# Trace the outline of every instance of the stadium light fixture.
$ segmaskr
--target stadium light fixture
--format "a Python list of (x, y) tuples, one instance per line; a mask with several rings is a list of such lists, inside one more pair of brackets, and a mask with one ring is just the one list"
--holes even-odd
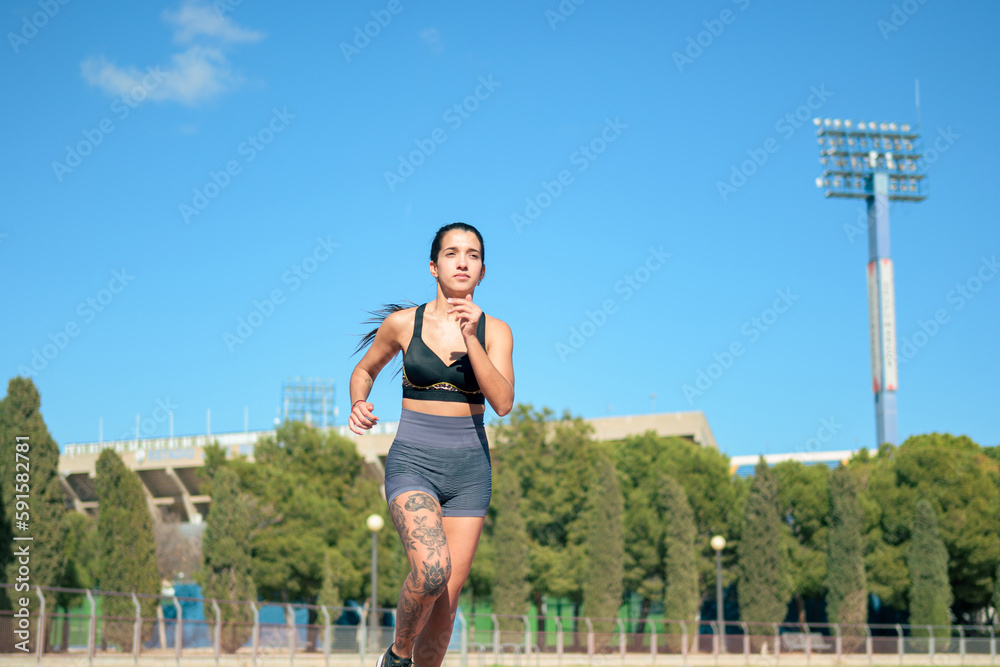
[(896, 349), (893, 266), (889, 254), (889, 201), (922, 201), (927, 198), (926, 174), (919, 131), (912, 130), (910, 124), (890, 122), (859, 122), (852, 129), (851, 122), (816, 118), (815, 123), (823, 173), (815, 182), (828, 198), (864, 199), (867, 205), (869, 250), (868, 285), (872, 377), (876, 408), (876, 446), (886, 443), (898, 444), (896, 397), (898, 382)]

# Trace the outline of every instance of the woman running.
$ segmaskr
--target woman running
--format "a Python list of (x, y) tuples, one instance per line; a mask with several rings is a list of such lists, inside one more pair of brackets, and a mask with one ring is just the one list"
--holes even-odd
[(385, 493), (392, 519), (412, 568), (399, 593), (394, 641), (378, 659), (376, 667), (411, 667), (415, 655), (420, 667), (440, 667), (450, 641), (460, 593), (468, 576), (487, 513), (492, 489), (491, 465), (483, 417), (486, 400), (500, 417), (512, 410), (514, 395), (511, 329), (505, 322), (485, 314), (472, 300), (475, 288), (485, 276), (483, 236), (473, 226), (454, 222), (439, 229), (431, 245), (429, 270), (438, 283), (435, 300), (414, 308), (390, 307), (391, 312), (367, 338), (371, 345), (350, 376), (352, 407), (348, 425), (359, 435), (379, 421), (367, 399), (376, 376), (397, 353), (403, 351), (403, 396), (400, 423), (385, 464)]

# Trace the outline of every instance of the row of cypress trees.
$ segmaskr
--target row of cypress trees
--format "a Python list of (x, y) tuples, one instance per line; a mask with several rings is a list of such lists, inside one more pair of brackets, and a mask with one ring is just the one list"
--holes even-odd
[[(626, 566), (623, 496), (611, 450), (591, 441), (583, 420), (549, 421), (550, 415), (523, 412), (502, 429), (496, 446), (494, 500), (482, 556), (473, 569), (486, 563), (496, 612), (523, 615), (529, 598), (580, 594), (584, 616), (615, 618), (624, 592), (623, 573)], [(159, 586), (151, 519), (139, 478), (109, 449), (98, 458), (96, 484), (102, 508), (94, 530), (92, 581), (81, 564), (88, 519), (65, 510), (58, 478), (58, 448), (42, 422), (39, 395), (30, 379), (14, 378), (0, 404), (0, 505), (0, 565), (6, 581), (14, 581), (16, 566), (9, 549), (15, 509), (6, 499), (14, 498), (13, 445), (16, 436), (28, 436), (31, 444), (33, 561), (32, 584), (157, 594)], [(735, 569), (742, 620), (772, 624), (784, 619), (788, 597), (787, 556), (780, 547), (784, 518), (780, 516), (777, 477), (761, 461), (746, 500)], [(252, 571), (253, 533), (260, 521), (233, 468), (208, 462), (213, 505), (202, 544), (206, 566), (200, 578), (206, 596), (222, 600), (252, 600), (258, 598)], [(858, 480), (843, 466), (832, 473), (829, 486), (831, 513), (827, 555), (827, 603), (830, 620), (844, 624), (865, 623), (868, 600)], [(664, 527), (656, 546), (664, 554), (661, 592), (667, 618), (693, 620), (700, 605), (699, 570), (704, 570), (696, 521), (685, 490), (674, 477), (659, 470), (654, 491), (646, 498)], [(932, 505), (922, 499), (916, 505), (907, 562), (911, 574), (910, 611), (913, 625), (948, 626), (951, 601), (947, 555)], [(247, 610), (235, 605), (222, 607), (228, 634), (223, 641), (230, 649), (243, 645)], [(341, 601), (333, 570), (344, 569), (325, 553), (320, 604), (338, 605)], [(126, 648), (131, 647), (131, 622), (123, 622), (119, 628), (109, 624), (105, 638)], [(105, 614), (134, 617), (132, 602), (128, 597), (110, 599)], [(151, 616), (153, 601), (143, 603), (142, 615)], [(68, 601), (52, 599), (50, 608)]]
[[(160, 591), (151, 516), (138, 478), (112, 450), (105, 450), (96, 463), (95, 490), (102, 503), (97, 522), (67, 508), (58, 473), (59, 449), (43, 421), (39, 393), (31, 379), (16, 377), (9, 381), (7, 394), (0, 402), (0, 502), (4, 507), (0, 519), (0, 561), (6, 584), (18, 581), (19, 563), (12, 548), (14, 535), (31, 536), (31, 540), (16, 543), (30, 545), (30, 574), (27, 582), (32, 586), (75, 588), (83, 587), (155, 595)], [(106, 596), (101, 614), (112, 619), (105, 625), (103, 640), (128, 650), (132, 648), (135, 610), (131, 596)], [(19, 437), (28, 444), (29, 489), (27, 530), (21, 523), (16, 505), (10, 502), (16, 496), (15, 447)], [(48, 593), (45, 607), (50, 610), (67, 606), (76, 601), (73, 595)], [(143, 617), (155, 616), (155, 599), (140, 598)], [(12, 608), (14, 592), (6, 589), (6, 595), (0, 590), (0, 603), (6, 610)], [(36, 613), (38, 608), (32, 593), (30, 609)]]
[[(31, 379), (15, 378), (9, 382), (7, 394), (0, 402), (0, 528), (0, 572), (5, 583), (15, 583), (18, 579), (19, 564), (14, 555), (14, 536), (30, 536), (33, 540), (16, 543), (30, 545), (30, 585), (57, 586), (65, 579), (66, 557), (64, 550), (68, 527), (64, 520), (65, 508), (58, 475), (59, 451), (42, 418), (38, 393)], [(17, 511), (16, 498), (19, 484), (28, 484), (28, 530), (18, 529), (18, 514), (23, 519), (23, 511)], [(17, 475), (25, 469), (15, 467), (25, 461), (16, 457), (17, 440), (28, 445), (28, 452), (19, 452), (28, 458), (28, 477), (26, 482), (18, 482)], [(0, 605), (10, 610), (15, 591), (0, 590)], [(50, 608), (56, 605), (55, 597), (51, 596), (45, 601)]]
[[(19, 377), (10, 380), (7, 394), (0, 402), (0, 560), (4, 584), (17, 582), (19, 563), (13, 553), (13, 535), (29, 535), (34, 539), (16, 544), (30, 544), (30, 586), (92, 589), (152, 596), (160, 594), (161, 580), (157, 565), (152, 513), (139, 478), (112, 449), (104, 449), (96, 461), (95, 488), (100, 508), (96, 521), (66, 507), (58, 473), (59, 450), (42, 419), (39, 393), (30, 379)], [(252, 530), (249, 499), (239, 493), (237, 475), (223, 466), (212, 476), (213, 503), (202, 544), (206, 566), (200, 577), (206, 598), (246, 601), (258, 599), (250, 572)], [(133, 650), (135, 608), (131, 595), (109, 594), (101, 597), (102, 643), (129, 651)], [(15, 442), (27, 442), (30, 467), (29, 529), (17, 530), (16, 506), (9, 500), (15, 497)], [(225, 650), (234, 650), (245, 642), (249, 632), (242, 624), (249, 620), (245, 606), (225, 605), (221, 608), (225, 628), (223, 643)], [(45, 600), (48, 611), (77, 603), (79, 596), (49, 594)], [(157, 601), (154, 597), (138, 597), (143, 619), (155, 619)], [(12, 609), (15, 591), (0, 588), (0, 608)], [(140, 642), (151, 639), (154, 623), (143, 622)], [(33, 592), (28, 596), (32, 612), (39, 611)]]
[[(622, 496), (608, 449), (599, 443), (588, 443), (586, 428), (564, 417), (548, 435), (538, 426), (552, 415), (515, 410), (511, 425), (501, 428), (495, 447), (496, 488), (487, 535), (491, 551), (491, 592), (496, 613), (519, 616), (525, 613), (534, 594), (543, 578), (546, 595), (580, 597), (582, 615), (597, 618), (617, 618), (623, 592)], [(790, 517), (783, 516), (777, 475), (761, 458), (742, 507), (741, 527), (732, 565), (741, 621), (770, 625), (785, 621), (792, 588), (789, 543)], [(863, 637), (869, 611), (869, 586), (866, 575), (865, 517), (861, 503), (862, 487), (857, 471), (844, 464), (831, 473), (828, 489), (830, 510), (825, 558), (827, 615), (830, 621), (855, 628), (844, 628), (846, 639)], [(684, 488), (671, 475), (657, 472), (656, 493), (643, 496), (634, 490), (632, 502), (645, 502), (654, 507), (654, 521), (661, 524), (662, 586), (659, 590), (666, 618), (693, 622), (701, 607), (707, 582), (698, 575), (705, 570), (703, 542)], [(910, 624), (939, 627), (933, 633), (950, 637), (952, 595), (948, 575), (948, 555), (933, 505), (922, 497), (913, 508), (911, 538), (905, 557), (910, 576)], [(928, 634), (927, 630), (916, 629), (914, 635)], [(631, 444), (617, 446), (624, 452)], [(511, 630), (520, 625), (510, 620)]]
[[(783, 517), (779, 513), (777, 477), (762, 459), (757, 466), (747, 505), (742, 539), (739, 546), (738, 598), (742, 621), (761, 623), (781, 622), (785, 617), (788, 597), (787, 554), (780, 548)], [(866, 624), (868, 616), (868, 587), (864, 560), (863, 519), (858, 482), (848, 466), (835, 468), (830, 480), (831, 526), (827, 546), (827, 611), (831, 622), (854, 626)], [(932, 505), (922, 497), (915, 504), (911, 539), (906, 556), (910, 577), (910, 624), (917, 626), (935, 626), (933, 634), (939, 637), (950, 637), (952, 593), (948, 573), (948, 553), (940, 532), (937, 515)], [(862, 627), (845, 628), (845, 635), (864, 636)], [(931, 633), (923, 627), (914, 629), (915, 636), (926, 636)]]
[[(494, 444), (494, 494), (482, 547), (485, 552), (473, 565), (472, 584), (488, 567), (489, 593), (503, 630), (521, 630), (519, 618), (526, 613), (531, 600), (540, 610), (545, 596), (568, 598), (578, 604), (580, 615), (590, 618), (599, 644), (610, 637), (624, 596), (627, 565), (624, 492), (613, 458), (614, 447), (592, 441), (592, 428), (580, 419), (566, 415), (556, 422), (548, 410), (535, 411), (528, 406), (517, 406), (509, 423), (500, 426)], [(665, 529), (653, 546), (654, 559), (662, 552), (666, 618), (694, 620), (700, 605), (697, 529), (694, 514), (683, 486), (668, 474), (661, 474), (654, 496), (643, 499), (655, 508)], [(538, 633), (545, 634), (544, 619), (539, 615)], [(668, 632), (680, 633), (679, 628), (668, 628)]]

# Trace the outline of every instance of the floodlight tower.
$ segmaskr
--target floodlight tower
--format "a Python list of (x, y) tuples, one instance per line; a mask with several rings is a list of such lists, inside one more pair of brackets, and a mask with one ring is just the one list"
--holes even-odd
[(326, 428), (335, 422), (331, 417), (336, 417), (337, 411), (335, 406), (334, 383), (332, 379), (326, 380), (319, 378), (304, 378), (296, 377), (285, 381), (282, 388), (282, 405), (283, 417), (285, 421), (292, 420), (302, 421), (309, 425)]
[(898, 387), (893, 272), (889, 240), (889, 201), (921, 201), (926, 199), (925, 166), (922, 160), (919, 133), (906, 124), (863, 122), (855, 124), (850, 120), (815, 118), (823, 175), (815, 180), (818, 187), (824, 189), (826, 197), (866, 199), (869, 252), (867, 269), (872, 379), (875, 398), (877, 446), (885, 443), (898, 444), (896, 392)]

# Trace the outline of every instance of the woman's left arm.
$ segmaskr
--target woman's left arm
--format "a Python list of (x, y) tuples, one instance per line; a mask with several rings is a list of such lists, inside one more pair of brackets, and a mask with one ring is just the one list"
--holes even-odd
[(506, 416), (512, 410), (514, 397), (514, 377), (512, 357), (513, 342), (511, 328), (504, 322), (493, 317), (486, 333), (486, 350), (476, 336), (479, 319), (487, 316), (469, 299), (454, 299), (450, 311), (459, 313), (462, 334), (467, 346), (468, 356), (481, 391), (499, 416)]

